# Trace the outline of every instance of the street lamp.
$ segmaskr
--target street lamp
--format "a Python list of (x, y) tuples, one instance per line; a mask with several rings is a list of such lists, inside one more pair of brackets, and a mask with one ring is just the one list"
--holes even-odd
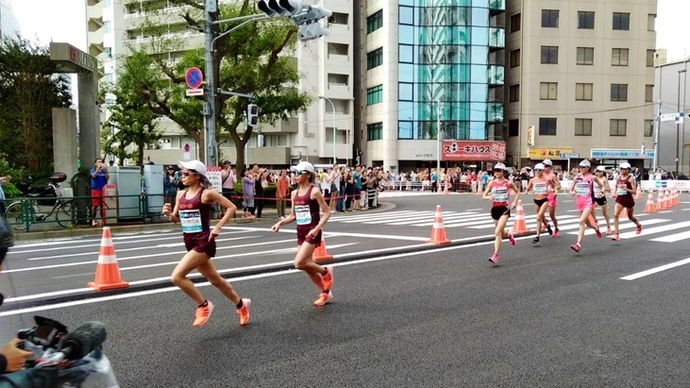
[(337, 162), (336, 153), (336, 130), (335, 107), (333, 102), (327, 97), (323, 96), (319, 96), (320, 99), (323, 99), (327, 101), (331, 104), (332, 108), (332, 115), (333, 137), (333, 162), (334, 166)]
[(438, 181), (440, 174), (440, 170), (441, 148), (441, 111), (440, 98), (436, 99), (437, 107), (437, 164), (436, 168), (437, 180)]
[[(681, 99), (680, 92), (681, 94), (681, 89), (680, 78), (683, 73), (683, 94), (685, 97), (686, 70), (684, 69), (678, 71), (677, 86), (678, 90), (677, 99), (677, 106), (678, 108), (677, 112), (684, 112), (684, 106), (681, 111)], [(676, 148), (675, 171), (675, 176), (677, 177), (679, 173), (679, 161), (680, 155), (679, 150), (682, 146), (680, 143), (680, 127), (681, 125), (680, 120), (685, 119), (681, 116), (677, 121), (677, 129)]]

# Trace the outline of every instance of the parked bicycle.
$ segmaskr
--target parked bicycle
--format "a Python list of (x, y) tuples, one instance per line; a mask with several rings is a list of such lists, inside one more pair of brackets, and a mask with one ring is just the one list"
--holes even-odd
[[(7, 206), (5, 216), (6, 220), (12, 225), (14, 229), (20, 231), (35, 223), (46, 222), (50, 217), (54, 215), (54, 219), (62, 228), (72, 227), (76, 225), (78, 221), (76, 210), (73, 204), (73, 200), (66, 199), (61, 196), (59, 189), (61, 183), (68, 179), (65, 173), (56, 173), (50, 176), (50, 182), (46, 184), (46, 188), (38, 193), (28, 193), (28, 206), (25, 205), (27, 199), (15, 201)], [(54, 197), (54, 202), (49, 212), (42, 212), (38, 205), (45, 203), (47, 199), (53, 200)]]

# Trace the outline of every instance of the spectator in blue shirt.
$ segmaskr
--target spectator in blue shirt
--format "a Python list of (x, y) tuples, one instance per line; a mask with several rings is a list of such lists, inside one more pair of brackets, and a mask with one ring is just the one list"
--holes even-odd
[(91, 180), (91, 201), (92, 209), (91, 213), (92, 219), (92, 226), (97, 226), (98, 224), (96, 217), (98, 208), (100, 207), (101, 225), (105, 225), (106, 213), (104, 198), (104, 187), (107, 183), (109, 179), (109, 176), (107, 168), (103, 162), (103, 158), (97, 158), (94, 163), (94, 167), (90, 170)]

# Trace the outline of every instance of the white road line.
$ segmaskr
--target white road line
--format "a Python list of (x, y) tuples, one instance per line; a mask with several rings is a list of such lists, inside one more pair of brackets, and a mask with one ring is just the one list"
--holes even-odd
[(684, 265), (690, 263), (690, 258), (679, 261), (654, 268), (648, 270), (637, 273), (620, 278), (622, 280), (627, 280), (631, 281), (660, 272), (676, 267)]
[[(659, 242), (663, 242), (670, 243), (680, 241), (687, 239), (690, 239), (690, 231), (686, 231), (684, 232), (668, 235), (663, 237), (652, 239), (649, 241)], [(645, 232), (644, 228), (642, 232)]]
[[(128, 293), (104, 297), (98, 297), (87, 299), (53, 304), (0, 312), (0, 317), (11, 316), (36, 312), (41, 311), (45, 311), (70, 307), (81, 305), (99, 303), (113, 300), (126, 299), (175, 291), (181, 292), (178, 287), (166, 287), (164, 288)], [(422, 254), (419, 252), (412, 252), (367, 259), (358, 260), (342, 263), (334, 263), (333, 266), (342, 266), (362, 264), (372, 262), (389, 260), (413, 256)], [(233, 283), (242, 281), (295, 274), (301, 272), (295, 269), (277, 272), (272, 272), (240, 277), (231, 279)], [(436, 249), (432, 252), (440, 252), (458, 250), (473, 247), (493, 244), (493, 241), (488, 242), (457, 246)], [(205, 287), (211, 284), (207, 282), (196, 284), (196, 287)], [(6, 302), (18, 301), (20, 298), (7, 298)], [(59, 295), (66, 295), (71, 292), (61, 291)], [(22, 296), (23, 300), (36, 299)], [(54, 296), (46, 293), (41, 297)], [(80, 291), (93, 291), (87, 288)], [(275, 262), (270, 265), (276, 265)]]
[(337, 237), (346, 237), (369, 238), (379, 238), (391, 240), (416, 241), (425, 241), (429, 238), (392, 235), (375, 235), (359, 233), (337, 232), (323, 232), (326, 237), (332, 236)]
[[(645, 224), (643, 224), (642, 234), (640, 235), (645, 235), (664, 232), (668, 231), (682, 228), (686, 227), (690, 227), (690, 221), (685, 222), (676, 223), (653, 228), (645, 228)], [(632, 238), (636, 236), (635, 232), (620, 233), (620, 237), (623, 239), (628, 238)], [(649, 221), (645, 221), (646, 224), (649, 224)]]
[[(644, 237), (649, 234), (654, 233), (654, 228), (646, 229), (645, 230), (645, 226), (652, 225), (668, 222), (672, 220), (664, 219), (649, 219), (644, 221), (643, 226), (642, 234), (638, 235), (634, 232), (622, 233), (618, 234), (620, 238), (625, 238)], [(619, 231), (622, 230), (632, 229), (636, 227), (635, 223), (629, 222), (623, 222), (622, 219), (619, 223)], [(584, 235), (593, 235), (596, 233), (592, 228), (587, 228)], [(600, 222), (599, 225), (602, 232), (605, 230), (605, 222), (603, 223)], [(576, 231), (568, 233), (572, 235), (576, 235), (579, 233)], [(611, 221), (612, 227), (612, 234), (614, 233), (613, 220)]]

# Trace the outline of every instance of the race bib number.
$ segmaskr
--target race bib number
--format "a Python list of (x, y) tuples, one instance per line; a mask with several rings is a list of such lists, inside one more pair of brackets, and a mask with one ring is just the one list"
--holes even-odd
[(596, 184), (594, 184), (593, 189), (593, 190), (595, 197), (601, 197), (602, 195), (602, 189)]
[(627, 185), (625, 184), (619, 184), (618, 186), (617, 184), (617, 189), (616, 194), (619, 195), (626, 195), (628, 194), (627, 189), (626, 191)]
[(575, 190), (577, 195), (580, 196), (585, 196), (590, 195), (590, 187), (589, 182), (577, 182), (576, 185)]
[(312, 219), (309, 205), (295, 205), (296, 223), (299, 225), (307, 225), (312, 223)]
[(538, 183), (534, 185), (534, 194), (538, 195), (542, 195), (547, 194), (547, 184), (543, 183)]
[(183, 233), (197, 233), (203, 231), (200, 210), (196, 209), (197, 210), (183, 210), (179, 211), (180, 222), (182, 229)]
[(507, 189), (492, 189), (492, 193), (494, 197), (494, 201), (497, 202), (507, 202), (508, 200), (508, 196), (509, 194)]

